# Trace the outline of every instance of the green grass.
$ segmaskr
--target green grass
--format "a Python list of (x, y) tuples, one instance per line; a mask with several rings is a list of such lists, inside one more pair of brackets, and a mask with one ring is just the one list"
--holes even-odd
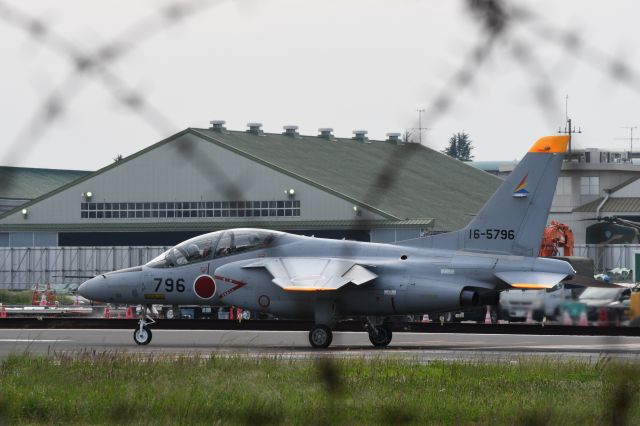
[[(33, 292), (32, 290), (22, 291), (0, 290), (0, 303), (8, 305), (31, 305), (32, 302)], [(61, 305), (71, 305), (75, 302), (73, 297), (67, 295), (63, 295), (57, 294), (55, 299), (58, 300)]]
[(288, 361), (273, 359), (172, 357), (85, 353), (80, 355), (47, 357), (9, 356), (0, 365), (0, 423), (19, 424), (291, 424), (384, 424), (397, 423), (424, 424), (594, 424), (612, 423), (612, 413), (625, 413), (630, 424), (638, 424), (640, 420), (638, 391), (640, 375), (637, 367), (612, 363), (588, 364), (572, 362), (542, 361), (495, 364), (437, 362), (425, 365), (391, 360)]
[(8, 305), (31, 304), (32, 300), (33, 291), (20, 291), (0, 290), (0, 303), (6, 304)]

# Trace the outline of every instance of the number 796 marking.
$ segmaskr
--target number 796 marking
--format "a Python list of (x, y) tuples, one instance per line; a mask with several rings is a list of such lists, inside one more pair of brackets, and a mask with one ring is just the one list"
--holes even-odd
[(160, 288), (164, 280), (164, 292), (173, 292), (174, 290), (178, 292), (184, 292), (185, 290), (184, 279), (180, 278), (174, 281), (171, 277), (163, 280), (162, 278), (154, 278), (154, 280), (157, 284), (156, 285), (155, 292), (160, 291)]

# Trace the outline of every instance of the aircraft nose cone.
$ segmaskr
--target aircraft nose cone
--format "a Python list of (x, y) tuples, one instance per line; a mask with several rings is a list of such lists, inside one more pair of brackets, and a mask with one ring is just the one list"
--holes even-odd
[(99, 299), (100, 293), (101, 293), (99, 280), (104, 279), (101, 275), (90, 279), (81, 284), (78, 288), (78, 293), (83, 297), (90, 300), (95, 300)]

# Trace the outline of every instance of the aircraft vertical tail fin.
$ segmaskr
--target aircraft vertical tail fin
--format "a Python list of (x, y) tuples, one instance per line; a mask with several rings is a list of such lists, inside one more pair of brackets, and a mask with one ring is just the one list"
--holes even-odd
[(462, 247), (467, 250), (477, 250), (501, 252), (529, 256), (537, 256), (542, 237), (555, 191), (563, 160), (569, 141), (569, 136), (545, 136), (537, 141), (467, 227), (462, 230)]
[[(563, 161), (570, 137), (564, 135), (543, 137), (537, 141), (466, 228), (459, 231), (427, 237), (422, 244), (436, 248), (459, 249), (474, 251), (482, 251), (529, 256), (537, 256)], [(406, 243), (413, 245), (417, 242)]]

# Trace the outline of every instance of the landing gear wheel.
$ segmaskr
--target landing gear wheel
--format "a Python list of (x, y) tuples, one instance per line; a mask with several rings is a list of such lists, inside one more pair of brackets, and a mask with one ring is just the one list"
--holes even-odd
[(149, 344), (152, 339), (152, 333), (150, 328), (144, 325), (141, 329), (139, 328), (134, 331), (133, 337), (135, 342), (139, 345), (145, 345)]
[(376, 347), (384, 347), (388, 346), (392, 339), (392, 333), (391, 329), (387, 326), (375, 326), (369, 333), (369, 338), (372, 344)]
[(309, 333), (309, 341), (312, 347), (317, 348), (327, 348), (331, 344), (332, 340), (332, 332), (330, 328), (324, 325), (315, 325)]

